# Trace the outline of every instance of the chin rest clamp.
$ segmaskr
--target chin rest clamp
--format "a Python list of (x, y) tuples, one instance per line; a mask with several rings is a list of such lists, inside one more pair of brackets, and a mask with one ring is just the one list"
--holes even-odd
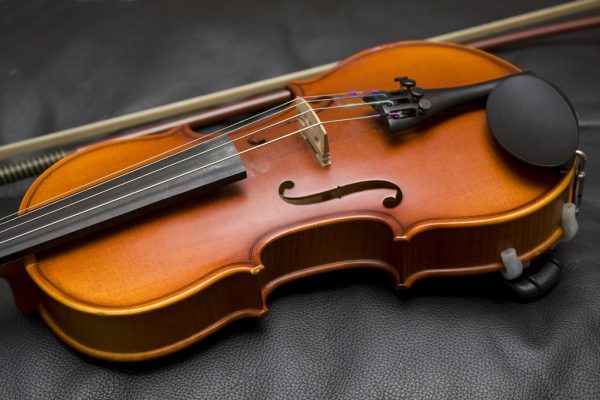
[(529, 266), (523, 271), (521, 275), (511, 280), (503, 279), (502, 280), (514, 299), (521, 302), (530, 302), (540, 299), (553, 289), (557, 283), (560, 277), (560, 264), (549, 251), (531, 261)]
[[(501, 252), (501, 256), (504, 267), (501, 272), (505, 286), (509, 289), (515, 299), (522, 302), (528, 302), (536, 300), (542, 297), (555, 287), (560, 277), (560, 264), (552, 254), (548, 251), (524, 266), (520, 260), (514, 248), (509, 248)], [(577, 211), (577, 206), (573, 203), (567, 203), (563, 206), (561, 218), (561, 223), (563, 231), (562, 242), (570, 241), (578, 232), (578, 225), (576, 217)]]

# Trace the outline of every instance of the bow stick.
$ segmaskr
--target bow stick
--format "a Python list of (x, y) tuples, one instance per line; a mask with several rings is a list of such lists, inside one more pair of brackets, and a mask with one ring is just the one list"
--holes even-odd
[[(31, 152), (52, 148), (76, 141), (87, 140), (120, 130), (163, 119), (188, 112), (235, 101), (251, 96), (282, 88), (290, 81), (307, 79), (324, 72), (335, 66), (337, 62), (327, 64), (235, 87), (149, 109), (47, 134), (37, 137), (6, 145), (0, 147), (0, 160)], [(492, 35), (581, 12), (600, 7), (600, 0), (579, 0), (507, 18), (465, 29), (429, 38), (429, 41), (464, 43)]]

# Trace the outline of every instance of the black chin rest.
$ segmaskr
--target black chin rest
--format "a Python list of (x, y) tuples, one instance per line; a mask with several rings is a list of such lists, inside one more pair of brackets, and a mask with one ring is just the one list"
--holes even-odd
[(573, 160), (578, 144), (579, 129), (576, 115), (571, 105), (565, 96), (556, 88), (547, 82), (537, 77), (529, 75), (519, 75), (507, 79), (494, 88), (487, 99), (487, 120), (493, 135), (499, 144), (507, 151), (519, 159), (532, 165), (548, 167), (567, 167)]

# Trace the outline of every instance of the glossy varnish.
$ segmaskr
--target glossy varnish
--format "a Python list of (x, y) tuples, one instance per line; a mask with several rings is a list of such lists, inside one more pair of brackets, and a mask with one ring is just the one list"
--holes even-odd
[[(514, 246), (523, 260), (529, 260), (553, 245), (561, 237), (560, 214), (570, 189), (572, 173), (528, 166), (510, 157), (498, 147), (488, 131), (483, 109), (472, 109), (392, 140), (378, 119), (359, 120), (327, 125), (332, 165), (322, 168), (300, 136), (274, 142), (255, 151), (243, 152), (265, 140), (269, 142), (291, 128), (286, 123), (258, 134), (250, 140), (236, 141), (248, 178), (80, 240), (26, 258), (3, 271), (14, 288), (17, 304), (25, 311), (37, 309), (59, 338), (88, 355), (111, 360), (140, 360), (167, 354), (195, 342), (234, 319), (246, 316), (259, 316), (267, 312), (266, 297), (277, 286), (292, 279), (328, 270), (363, 267), (385, 270), (398, 287), (407, 287), (422, 277), (492, 272), (501, 269), (500, 251)], [(466, 47), (418, 42), (406, 42), (371, 49), (342, 62), (333, 70), (312, 80), (289, 85), (298, 97), (369, 89), (397, 90), (396, 76), (408, 75), (425, 88), (459, 86), (496, 78), (518, 71), (515, 67), (493, 56)], [(95, 145), (77, 153), (50, 168), (32, 186), (22, 202), (23, 209), (168, 149), (203, 137), (184, 126), (161, 134)], [(295, 197), (317, 193), (359, 181), (384, 180), (400, 186), (404, 197), (398, 207), (386, 208), (382, 200), (393, 194), (389, 189), (367, 190), (315, 204), (288, 204), (278, 194), (280, 184), (291, 179), (295, 185), (287, 194)], [(374, 113), (369, 107), (318, 113), (322, 120)]]

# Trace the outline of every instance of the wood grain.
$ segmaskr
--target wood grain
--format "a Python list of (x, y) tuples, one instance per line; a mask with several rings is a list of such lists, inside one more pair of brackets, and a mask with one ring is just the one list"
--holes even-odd
[[(573, 171), (564, 174), (559, 171), (527, 166), (507, 155), (497, 146), (487, 128), (484, 109), (473, 109), (392, 140), (375, 118), (327, 125), (332, 163), (327, 169), (316, 162), (308, 146), (298, 135), (241, 155), (249, 178), (213, 192), (37, 255), (24, 264), (33, 288), (15, 293), (21, 305), (34, 298), (45, 321), (64, 342), (89, 355), (109, 360), (134, 361), (165, 355), (201, 339), (236, 318), (262, 315), (267, 312), (266, 297), (275, 287), (293, 279), (335, 269), (363, 267), (385, 270), (399, 287), (404, 289), (423, 277), (486, 273), (501, 269), (500, 250), (514, 246), (523, 260), (531, 259), (555, 243), (561, 236), (560, 211), (569, 197)], [(339, 64), (334, 69), (314, 79), (289, 85), (295, 95), (306, 96), (370, 89), (396, 90), (395, 76), (409, 75), (423, 88), (459, 86), (496, 78), (518, 71), (514, 66), (483, 52), (457, 45), (405, 42), (369, 49)], [(22, 209), (177, 145), (187, 144), (201, 136), (185, 127), (156, 135), (122, 140), (86, 148), (52, 167), (33, 184), (22, 202)], [(375, 179), (393, 182), (403, 190), (403, 201), (390, 210), (381, 201), (392, 193), (388, 189), (369, 190), (315, 204), (293, 205), (280, 199), (277, 187), (287, 179), (296, 183), (289, 196), (316, 193), (358, 181)], [(319, 111), (322, 121), (372, 114), (369, 106)], [(255, 134), (252, 139), (271, 141), (298, 126), (294, 120)], [(245, 139), (234, 142), (240, 152), (255, 146)], [(229, 135), (232, 140), (251, 131), (243, 129)], [(282, 121), (288, 114), (283, 113), (274, 120)]]

